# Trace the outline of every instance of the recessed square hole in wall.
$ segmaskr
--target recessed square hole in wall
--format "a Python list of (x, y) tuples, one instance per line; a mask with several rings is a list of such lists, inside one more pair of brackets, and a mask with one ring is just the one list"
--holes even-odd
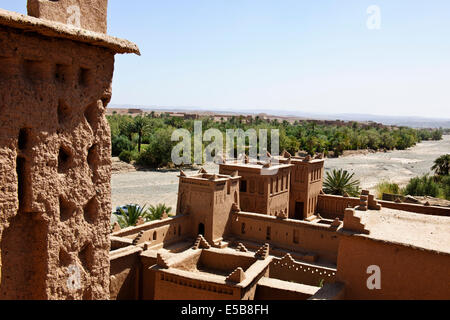
[(87, 121), (93, 130), (95, 130), (97, 127), (99, 112), (97, 102), (94, 103), (89, 105), (85, 110), (84, 115)]
[(60, 125), (64, 124), (66, 122), (70, 119), (71, 114), (71, 110), (70, 108), (64, 100), (60, 99), (58, 102), (58, 107), (57, 111), (58, 115), (58, 121)]
[(43, 62), (45, 61), (29, 60), (25, 59), (23, 63), (25, 74), (28, 79), (32, 81), (35, 81), (46, 80), (48, 77), (49, 72), (48, 63)]
[(83, 247), (78, 256), (79, 256), (80, 261), (86, 271), (92, 271), (92, 270), (94, 263), (94, 249), (91, 243), (86, 243)]
[(59, 150), (58, 159), (58, 173), (66, 173), (68, 170), (72, 161), (72, 154), (69, 148), (62, 146), (61, 146)]
[(64, 248), (60, 248), (59, 256), (59, 260), (60, 266), (65, 267), (67, 267), (72, 264), (72, 258), (67, 252)]
[(71, 78), (72, 69), (71, 66), (67, 65), (60, 64), (56, 64), (55, 69), (55, 75), (54, 73), (55, 79), (56, 81), (63, 84), (69, 82)]
[(87, 161), (91, 169), (94, 170), (98, 167), (98, 162), (100, 159), (99, 152), (99, 148), (97, 144), (94, 144), (88, 151)]
[(90, 69), (84, 68), (80, 68), (78, 78), (78, 82), (80, 86), (89, 86), (91, 83), (92, 72)]
[(74, 214), (76, 210), (76, 206), (72, 203), (62, 196), (60, 196), (59, 199), (60, 219), (60, 221), (64, 222), (71, 218)]
[(31, 129), (27, 128), (24, 128), (20, 129), (18, 137), (18, 146), (19, 150), (23, 150), (27, 149), (29, 145), (29, 141), (31, 136)]
[(25, 158), (21, 157), (17, 157), (16, 161), (16, 165), (17, 183), (18, 183), (17, 188), (17, 193), (19, 204), (19, 211), (23, 210), (25, 199), (26, 201), (27, 190), (26, 177), (25, 179), (26, 171), (26, 162)]
[(99, 204), (95, 196), (85, 205), (84, 210), (84, 215), (85, 221), (86, 221), (91, 224), (94, 224), (97, 220), (99, 212)]

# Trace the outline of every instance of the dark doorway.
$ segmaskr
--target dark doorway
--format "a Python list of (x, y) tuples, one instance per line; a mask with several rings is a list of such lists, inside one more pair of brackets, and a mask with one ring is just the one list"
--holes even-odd
[(296, 202), (295, 207), (295, 212), (294, 219), (299, 220), (303, 220), (304, 214), (304, 202)]
[(205, 227), (203, 223), (200, 223), (198, 227), (198, 234), (204, 236), (205, 234)]

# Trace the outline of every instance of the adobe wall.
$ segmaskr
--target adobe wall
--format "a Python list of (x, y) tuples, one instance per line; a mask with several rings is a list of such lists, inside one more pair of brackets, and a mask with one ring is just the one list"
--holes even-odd
[[(353, 208), (359, 205), (361, 199), (353, 197), (346, 197), (322, 194), (318, 198), (318, 204), (317, 211), (323, 218), (333, 219), (337, 217), (342, 220), (344, 216), (344, 210), (349, 207)], [(445, 216), (450, 216), (450, 208), (434, 206), (428, 206), (416, 204), (404, 203), (398, 203), (389, 201), (377, 200), (377, 201), (382, 207), (410, 212), (419, 213), (428, 215)]]
[[(242, 212), (233, 214), (232, 234), (240, 239), (256, 241), (265, 243), (266, 242), (288, 250), (316, 253), (319, 257), (327, 261), (335, 264), (337, 260), (337, 255), (339, 243), (339, 238), (336, 233), (336, 231), (325, 225), (312, 224), (312, 223), (303, 221), (278, 219), (274, 217), (256, 214)], [(270, 240), (266, 235), (270, 229)], [(242, 224), (245, 224), (245, 230), (243, 231)]]
[(181, 216), (170, 217), (166, 219), (153, 221), (134, 227), (126, 228), (111, 234), (111, 236), (136, 240), (136, 245), (148, 242), (150, 247), (166, 244), (170, 244), (184, 239), (190, 236), (191, 232), (191, 227), (189, 221), (190, 217), (185, 215), (179, 215)]
[(382, 207), (405, 211), (418, 213), (427, 215), (446, 216), (450, 216), (450, 208), (448, 207), (429, 206), (416, 204), (403, 203), (399, 203), (387, 201), (377, 200)]
[(229, 232), (230, 224), (230, 214), (233, 203), (239, 203), (239, 177), (231, 177), (203, 174), (191, 177), (180, 176), (178, 199), (177, 214), (189, 214), (189, 230), (191, 238), (196, 238), (200, 231), (200, 225), (203, 225), (205, 239), (211, 244), (221, 241), (224, 234)]
[(236, 178), (235, 180), (228, 180), (224, 182), (219, 182), (215, 184), (215, 189), (213, 209), (210, 213), (212, 217), (212, 237), (208, 239), (208, 234), (205, 234), (205, 239), (211, 243), (211, 244), (220, 242), (223, 238), (224, 234), (229, 233), (231, 222), (231, 217), (230, 212), (237, 196), (237, 203), (239, 203), (239, 182)]
[[(290, 159), (282, 159), (282, 162), (290, 161), (294, 166), (292, 170), (290, 189), (289, 208), (289, 217), (292, 219), (296, 218), (307, 219), (314, 215), (316, 212), (318, 197), (322, 189), (323, 184), (324, 160), (317, 160), (307, 161), (304, 159), (299, 159), (294, 158)], [(296, 206), (296, 202), (303, 202), (303, 213), (301, 217), (295, 212)]]
[(276, 259), (275, 257), (270, 266), (270, 278), (271, 278), (313, 286), (319, 286), (323, 280), (323, 284), (335, 282), (336, 270), (334, 269), (328, 268), (310, 264), (293, 261), (289, 261), (288, 259)]
[(110, 260), (110, 300), (138, 300), (140, 297), (140, 288), (142, 280), (141, 272), (142, 266), (140, 256), (142, 249), (134, 246), (129, 247), (114, 251), (111, 252)]
[[(242, 211), (249, 212), (253, 212), (275, 216), (281, 213), (289, 215), (289, 197), (291, 169), (290, 167), (279, 168), (273, 175), (261, 175), (261, 169), (256, 169), (252, 167), (247, 167), (243, 164), (240, 166), (221, 164), (219, 168), (219, 173), (231, 175), (236, 169), (241, 177), (239, 195), (240, 193), (240, 207)], [(242, 186), (245, 182), (245, 188)]]
[(295, 284), (289, 282), (279, 281), (275, 279), (267, 278), (262, 278), (258, 283), (255, 294), (254, 299), (257, 300), (279, 300), (284, 301), (289, 300), (293, 300), (297, 301), (306, 300), (313, 296), (320, 288), (305, 285)]
[[(450, 255), (442, 253), (395, 244), (378, 241), (365, 237), (357, 236), (343, 236), (340, 241), (338, 263), (337, 281), (345, 283), (345, 299), (450, 299), (450, 272)], [(381, 290), (369, 290), (366, 283), (370, 275), (367, 272), (367, 268), (372, 265), (378, 265), (381, 270)]]
[(185, 300), (189, 297), (189, 300), (241, 300), (241, 289), (236, 287), (231, 287), (224, 284), (213, 283), (197, 279), (193, 279), (161, 271), (155, 271), (155, 300)]
[(343, 221), (344, 216), (344, 212), (346, 208), (354, 208), (360, 204), (360, 198), (349, 197), (345, 197), (332, 195), (320, 194), (318, 198), (317, 212), (324, 218), (330, 219), (334, 219), (337, 217)]
[[(110, 156), (110, 130), (105, 115), (105, 109), (111, 97), (111, 84), (114, 66), (114, 52), (104, 48), (78, 43), (68, 40), (44, 37), (30, 32), (25, 33), (16, 29), (0, 26), (0, 42), (2, 49), (0, 56), (0, 182), (1, 189), (0, 204), (1, 272), (0, 299), (109, 299), (109, 222), (111, 209), (110, 196), (111, 161)], [(78, 266), (81, 278), (81, 286), (71, 290), (67, 284), (69, 276), (67, 268), (71, 265)]]
[(234, 271), (236, 268), (241, 267), (245, 271), (254, 263), (256, 259), (252, 256), (245, 256), (241, 254), (229, 254), (222, 252), (217, 252), (210, 250), (203, 250), (203, 251), (200, 257), (199, 264), (215, 270), (219, 270), (230, 273)]

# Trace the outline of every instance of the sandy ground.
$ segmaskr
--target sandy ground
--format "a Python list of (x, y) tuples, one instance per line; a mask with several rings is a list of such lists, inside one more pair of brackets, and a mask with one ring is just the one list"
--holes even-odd
[(325, 160), (325, 169), (328, 170), (341, 168), (355, 173), (355, 178), (359, 179), (361, 183), (361, 187), (372, 190), (379, 181), (386, 180), (400, 184), (402, 186), (406, 185), (411, 178), (431, 172), (431, 168), (435, 159), (442, 155), (450, 152), (450, 136), (446, 135), (441, 141), (428, 141), (417, 144), (416, 146), (404, 151), (391, 151), (384, 153), (376, 153), (365, 155), (355, 155), (332, 159)]
[[(325, 169), (342, 168), (355, 173), (355, 177), (361, 181), (361, 187), (372, 190), (379, 181), (386, 180), (404, 185), (408, 182), (410, 178), (430, 172), (434, 160), (445, 153), (450, 153), (450, 136), (446, 135), (443, 140), (422, 142), (414, 147), (404, 151), (392, 151), (384, 153), (377, 153), (364, 155), (358, 154), (325, 161)], [(178, 172), (150, 171), (139, 171), (135, 172), (112, 173), (112, 200), (113, 210), (117, 206), (132, 203), (152, 205), (162, 203), (171, 206), (175, 212), (178, 189)], [(210, 173), (218, 173), (218, 166), (214, 164), (206, 164), (205, 169)], [(198, 171), (184, 170), (189, 175)]]

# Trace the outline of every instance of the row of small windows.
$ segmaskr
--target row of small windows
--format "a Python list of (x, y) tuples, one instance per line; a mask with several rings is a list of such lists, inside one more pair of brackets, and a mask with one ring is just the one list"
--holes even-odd
[[(23, 69), (23, 72), (28, 79), (32, 81), (41, 80), (51, 80), (51, 76), (56, 81), (60, 83), (69, 83), (74, 77), (80, 86), (89, 86), (92, 74), (90, 69), (82, 67), (75, 69), (72, 65), (56, 64), (52, 67), (50, 62), (46, 61), (33, 60), (29, 59), (25, 59), (20, 62)], [(13, 58), (0, 57), (0, 75), (14, 76), (19, 73), (21, 68), (18, 64), (18, 61)]]
[[(277, 178), (270, 178), (270, 194), (273, 194), (287, 190), (288, 190), (289, 186), (289, 175), (281, 176)], [(264, 194), (264, 183), (262, 182), (257, 183), (255, 180), (246, 180), (242, 179), (240, 182), (240, 192), (244, 192), (255, 193), (257, 188), (259, 194)]]
[(314, 170), (311, 172), (311, 182), (318, 181), (322, 179), (322, 170), (323, 169), (319, 168)]
[[(158, 237), (157, 231), (154, 231), (152, 235), (151, 240), (156, 241)], [(173, 226), (173, 235), (177, 236), (177, 227), (175, 226)], [(178, 225), (178, 236), (181, 236), (181, 225)], [(169, 235), (170, 233), (170, 228), (169, 230)], [(164, 237), (164, 234), (163, 235)]]
[[(298, 244), (299, 242), (299, 231), (295, 229), (293, 231), (293, 242), (294, 244)], [(266, 240), (271, 240), (272, 236), (272, 230), (271, 226), (267, 226), (269, 227), (266, 227)], [(243, 223), (241, 225), (241, 234), (245, 234), (246, 232), (246, 225), (247, 224)], [(288, 235), (287, 233), (286, 235)]]
[(315, 213), (317, 204), (318, 202), (318, 194), (317, 196), (309, 198), (308, 201), (308, 213)]
[(289, 186), (289, 175), (285, 176), (283, 176), (276, 178), (271, 178), (270, 185), (270, 193), (272, 194), (288, 190)]

